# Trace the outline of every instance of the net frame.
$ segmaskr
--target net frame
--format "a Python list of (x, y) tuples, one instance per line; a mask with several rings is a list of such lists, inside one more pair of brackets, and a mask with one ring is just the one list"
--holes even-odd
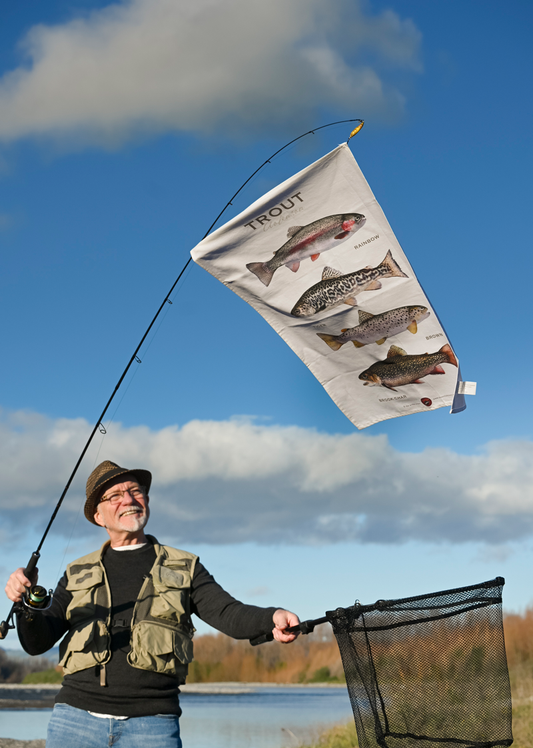
[(505, 651), (502, 614), (502, 590), (505, 580), (499, 577), (480, 584), (395, 600), (379, 600), (370, 606), (357, 603), (349, 608), (326, 612), (326, 619), (331, 623), (340, 651), (359, 741), (360, 748), (446, 748), (488, 748), (512, 745), (512, 714), (510, 684)]

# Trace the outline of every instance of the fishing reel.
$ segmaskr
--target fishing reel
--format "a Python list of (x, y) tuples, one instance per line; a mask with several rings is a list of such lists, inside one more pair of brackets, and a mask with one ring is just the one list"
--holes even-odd
[(42, 585), (34, 585), (26, 591), (22, 598), (22, 606), (26, 613), (26, 617), (33, 617), (33, 613), (37, 611), (41, 612), (50, 608), (52, 603), (53, 593), (52, 589), (46, 590)]

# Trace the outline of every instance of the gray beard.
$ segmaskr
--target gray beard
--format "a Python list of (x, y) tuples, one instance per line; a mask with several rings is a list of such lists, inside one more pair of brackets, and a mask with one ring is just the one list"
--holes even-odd
[(118, 523), (121, 528), (126, 531), (133, 532), (137, 532), (141, 530), (145, 527), (149, 517), (145, 514), (143, 515), (137, 514), (135, 515), (129, 515), (128, 522), (129, 526), (122, 524), (123, 518), (119, 518)]

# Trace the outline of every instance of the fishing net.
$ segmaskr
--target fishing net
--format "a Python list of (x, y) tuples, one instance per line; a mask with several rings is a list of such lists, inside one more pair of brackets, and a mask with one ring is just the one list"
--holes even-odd
[(372, 605), (359, 605), (326, 613), (327, 620), (331, 623), (340, 651), (356, 725), (360, 748), (404, 748), (409, 745), (423, 748), (469, 746), (476, 747), (507, 746), (512, 743), (510, 686), (505, 653), (501, 608), (504, 579), (500, 578), (474, 586), (397, 600), (381, 600)]

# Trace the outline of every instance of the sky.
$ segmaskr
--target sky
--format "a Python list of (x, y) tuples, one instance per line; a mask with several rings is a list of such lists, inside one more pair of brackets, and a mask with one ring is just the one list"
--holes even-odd
[[(361, 117), (366, 126), (349, 144), (460, 358), (463, 379), (478, 383), (465, 411), (451, 416), (446, 409), (393, 419), (357, 432), (298, 358), (254, 310), (198, 266), (191, 263), (138, 355), (96, 434), (41, 552), (40, 583), (54, 588), (67, 563), (99, 546), (106, 538), (83, 518), (84, 486), (90, 471), (104, 459), (154, 472), (149, 530), (161, 541), (197, 553), (216, 579), (237, 598), (258, 605), (280, 605), (312, 619), (333, 608), (448, 589), (505, 576), (505, 609), (522, 612), (533, 600), (529, 571), (533, 558), (533, 441), (529, 387), (533, 365), (529, 323), (531, 174), (533, 170), (530, 30), (533, 13), (531, 3), (464, 0), (271, 0), (267, 7), (255, 0), (136, 0), (112, 3), (95, 0), (52, 0), (40, 4), (13, 3), (3, 9), (0, 30), (0, 318), (3, 364), (0, 371), (0, 577), (27, 563), (86, 442), (144, 332), (199, 241), (240, 185), (284, 143), (326, 123)], [(286, 149), (254, 177), (225, 213), (218, 227), (273, 187), (348, 139), (350, 123), (324, 128)], [(13, 633), (4, 647), (19, 646)], [(0, 618), (11, 608), (4, 597)]]

